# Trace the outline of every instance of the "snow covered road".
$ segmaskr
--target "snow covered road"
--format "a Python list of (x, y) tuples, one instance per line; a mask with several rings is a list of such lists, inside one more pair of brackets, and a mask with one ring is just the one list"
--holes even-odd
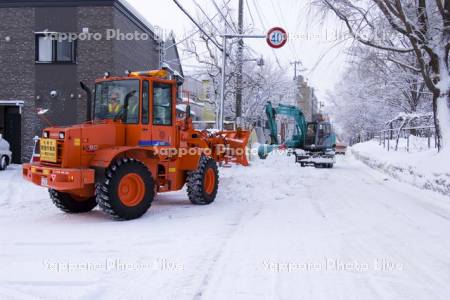
[(19, 166), (0, 173), (0, 299), (113, 299), (445, 299), (450, 299), (450, 199), (430, 191), (424, 191), (396, 181), (374, 171), (351, 157), (340, 157), (334, 169), (302, 168), (294, 163), (294, 157), (271, 156), (265, 161), (256, 161), (251, 168), (234, 167), (220, 170), (221, 179), (217, 201), (207, 207), (190, 205), (185, 192), (160, 195), (144, 218), (126, 222), (112, 221), (98, 210), (82, 215), (63, 214), (53, 206), (45, 191), (22, 181)]

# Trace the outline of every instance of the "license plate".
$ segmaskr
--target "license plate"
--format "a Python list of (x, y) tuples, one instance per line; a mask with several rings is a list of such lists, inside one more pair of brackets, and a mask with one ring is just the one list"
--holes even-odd
[(41, 186), (47, 187), (48, 185), (48, 178), (45, 177), (41, 177)]
[(42, 161), (46, 161), (50, 162), (57, 163), (57, 141), (54, 139), (41, 139), (40, 142), (40, 158)]

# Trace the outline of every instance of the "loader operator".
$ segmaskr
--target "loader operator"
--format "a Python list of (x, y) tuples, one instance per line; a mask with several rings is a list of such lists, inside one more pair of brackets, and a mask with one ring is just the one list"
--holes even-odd
[(121, 116), (125, 122), (130, 123), (137, 123), (139, 116), (139, 98), (134, 95), (130, 97), (126, 104), (127, 106), (125, 107), (122, 99), (127, 98), (123, 96), (123, 91), (115, 89), (111, 94), (108, 105), (108, 113), (114, 117)]
[(108, 106), (108, 112), (111, 114), (116, 114), (121, 110), (121, 106), (119, 98), (120, 98), (120, 92), (118, 91), (113, 91), (111, 95), (110, 100)]

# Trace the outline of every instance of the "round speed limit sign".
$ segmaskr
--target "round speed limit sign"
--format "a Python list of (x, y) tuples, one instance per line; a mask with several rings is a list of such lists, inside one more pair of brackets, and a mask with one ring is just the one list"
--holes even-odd
[(286, 43), (288, 38), (287, 35), (286, 31), (282, 28), (278, 27), (273, 27), (275, 28), (270, 29), (268, 33), (267, 34), (267, 42), (271, 48), (279, 48), (283, 47)]

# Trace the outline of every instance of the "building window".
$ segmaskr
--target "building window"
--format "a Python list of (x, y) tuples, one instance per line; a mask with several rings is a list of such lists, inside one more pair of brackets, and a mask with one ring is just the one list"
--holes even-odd
[(36, 62), (41, 63), (76, 63), (76, 40), (70, 40), (66, 39), (62, 40), (58, 40), (55, 36), (57, 34), (36, 34)]
[(43, 36), (39, 36), (38, 38), (37, 36), (38, 42), (38, 54), (37, 61), (42, 62), (52, 62), (52, 43), (53, 41)]

